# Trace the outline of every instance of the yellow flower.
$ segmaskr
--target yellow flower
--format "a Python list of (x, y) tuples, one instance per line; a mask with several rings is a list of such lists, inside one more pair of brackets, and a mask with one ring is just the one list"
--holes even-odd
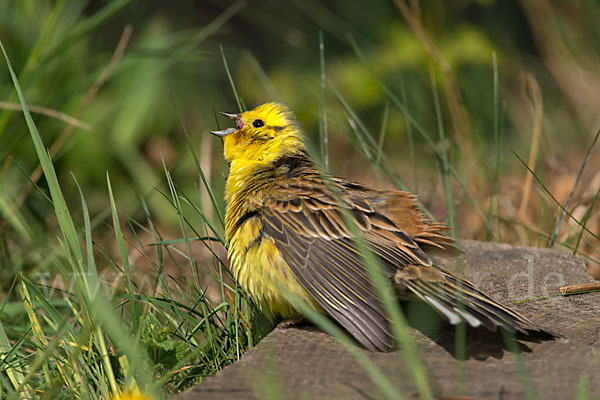
[[(279, 288), (283, 287), (319, 311), (333, 318), (368, 349), (386, 351), (394, 349), (396, 344), (384, 306), (379, 298), (355, 245), (354, 232), (360, 232), (360, 236), (378, 258), (384, 273), (398, 292), (407, 290), (430, 305), (453, 325), (463, 321), (475, 327), (484, 326), (493, 331), (499, 326), (513, 332), (542, 331), (540, 327), (522, 315), (502, 305), (481, 292), (472, 284), (435, 265), (427, 253), (429, 249), (451, 247), (452, 240), (443, 234), (447, 227), (429, 220), (421, 211), (414, 195), (401, 191), (375, 189), (343, 178), (326, 176), (316, 168), (307, 154), (304, 135), (294, 115), (287, 106), (276, 103), (268, 103), (241, 114), (222, 113), (236, 121), (236, 127), (211, 133), (223, 138), (225, 158), (231, 163), (226, 186), (226, 232), (232, 269), (238, 281), (268, 315), (288, 318), (298, 316), (298, 312)], [(352, 219), (353, 227), (346, 225), (345, 214)]]
[(134, 390), (129, 390), (113, 397), (112, 400), (154, 400), (154, 397), (148, 394), (146, 394), (136, 389)]

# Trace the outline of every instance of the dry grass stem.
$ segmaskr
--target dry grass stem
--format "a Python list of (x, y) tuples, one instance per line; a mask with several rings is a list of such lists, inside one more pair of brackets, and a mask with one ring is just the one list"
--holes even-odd
[[(127, 25), (124, 30), (110, 61), (91, 87), (86, 92), (73, 116), (75, 120), (82, 114), (93, 99), (99, 90), (110, 77), (119, 61), (122, 57), (131, 37), (133, 29), (131, 25)], [(41, 177), (43, 172), (40, 164), (31, 175), (31, 180), (27, 185), (15, 203), (12, 212), (14, 212), (21, 207), (29, 195), (35, 184)], [(51, 146), (49, 151), (52, 158), (63, 146), (72, 134), (76, 126), (71, 124), (66, 127), (58, 138)]]
[[(528, 167), (534, 172), (541, 137), (543, 121), (543, 101), (540, 88), (535, 78), (532, 74), (527, 74), (525, 79), (527, 88), (531, 92), (532, 98), (532, 105), (534, 116), (534, 120), (532, 136), (528, 163)], [(521, 201), (518, 212), (518, 220), (524, 223), (528, 223), (527, 210), (533, 182), (533, 175), (527, 171), (523, 188)]]
[[(63, 121), (69, 125), (86, 130), (90, 130), (90, 125), (68, 115), (62, 112), (57, 111), (52, 109), (40, 106), (32, 105), (27, 105), (30, 112), (38, 114), (43, 115)], [(6, 110), (17, 111), (22, 111), (22, 107), (19, 103), (11, 102), (0, 101), (0, 109)]]
[[(213, 150), (212, 141), (212, 135), (205, 134), (202, 135), (201, 148), (201, 168), (204, 172), (209, 186), (211, 186), (212, 166), (212, 154)], [(207, 217), (212, 220), (214, 216), (213, 209), (209, 193), (205, 186), (201, 185), (202, 188), (201, 193), (201, 203)]]
[(425, 30), (418, 17), (419, 10), (414, 13), (404, 0), (395, 0), (395, 3), (412, 30), (418, 38), (423, 44), (427, 52), (439, 67), (442, 73), (443, 77), (442, 85), (447, 96), (447, 102), (451, 117), (456, 139), (466, 159), (473, 159), (474, 154), (471, 140), (469, 139), (471, 128), (467, 113), (462, 101), (461, 97), (454, 79), (452, 76), (451, 65), (435, 45)]
[[(588, 41), (583, 38), (577, 42), (577, 49), (570, 49), (565, 43), (559, 32), (563, 31), (552, 11), (563, 6), (560, 2), (553, 2), (546, 0), (526, 0), (521, 3), (529, 24), (535, 42), (547, 67), (571, 105), (573, 110), (583, 118), (589, 120), (591, 114), (595, 116), (591, 122), (592, 126), (598, 123), (597, 105), (600, 104), (600, 71), (597, 67), (599, 59), (594, 57), (595, 51)], [(577, 53), (584, 54), (587, 58), (585, 64), (576, 58), (571, 50), (578, 50)], [(570, 12), (581, 17), (582, 10), (575, 6), (569, 7)]]
[(594, 282), (592, 283), (588, 283), (580, 284), (565, 286), (559, 288), (560, 292), (564, 295), (583, 294), (593, 291), (600, 291), (600, 282)]

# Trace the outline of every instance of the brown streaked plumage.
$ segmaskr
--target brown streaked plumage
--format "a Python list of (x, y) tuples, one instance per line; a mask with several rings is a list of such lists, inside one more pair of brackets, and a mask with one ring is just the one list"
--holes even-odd
[[(226, 228), (232, 269), (238, 280), (267, 314), (293, 317), (299, 314), (279, 289), (282, 285), (318, 310), (332, 317), (368, 349), (386, 351), (395, 348), (395, 341), (385, 309), (372, 284), (362, 258), (356, 248), (353, 232), (360, 232), (362, 239), (379, 259), (383, 272), (398, 291), (406, 289), (430, 305), (453, 325), (463, 321), (472, 326), (484, 326), (493, 331), (498, 327), (524, 333), (543, 330), (524, 316), (502, 305), (480, 291), (472, 284), (435, 265), (427, 254), (428, 249), (452, 246), (453, 240), (444, 235), (447, 227), (429, 220), (421, 211), (414, 195), (402, 191), (374, 189), (342, 178), (325, 176), (316, 169), (306, 152), (303, 134), (293, 115), (285, 105), (268, 103), (241, 114), (226, 114), (236, 120), (237, 128), (212, 133), (224, 138), (225, 156), (230, 163), (226, 192), (227, 205)], [(350, 228), (346, 222), (348, 217), (356, 228)]]

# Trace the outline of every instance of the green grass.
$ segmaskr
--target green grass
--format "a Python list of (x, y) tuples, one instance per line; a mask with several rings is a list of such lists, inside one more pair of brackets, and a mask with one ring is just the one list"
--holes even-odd
[[(224, 296), (221, 303), (214, 304), (199, 290), (201, 286), (198, 280), (191, 286), (177, 285), (180, 295), (171, 294), (174, 282), (164, 276), (162, 253), (158, 255), (154, 266), (157, 281), (154, 287), (141, 287), (136, 279), (136, 272), (131, 270), (128, 251), (110, 181), (107, 175), (107, 185), (115, 239), (121, 260), (113, 260), (107, 252), (97, 248), (123, 275), (125, 282), (122, 293), (105, 295), (106, 285), (100, 281), (88, 209), (82, 191), (81, 196), (84, 224), (81, 230), (75, 225), (45, 147), (28, 110), (16, 76), (11, 68), (12, 76), (50, 191), (60, 229), (58, 239), (64, 255), (60, 260), (59, 270), (75, 282), (52, 305), (36, 284), (23, 277), (18, 285), (20, 297), (29, 321), (30, 331), (13, 345), (6, 336), (6, 329), (0, 324), (2, 343), (5, 353), (2, 370), (11, 385), (3, 385), (5, 395), (10, 398), (26, 393), (58, 391), (88, 398), (105, 398), (129, 387), (137, 387), (157, 395), (169, 393), (162, 384), (181, 390), (199, 377), (213, 374), (225, 365), (236, 360), (255, 339), (246, 320), (250, 319), (250, 307), (241, 292), (225, 282), (221, 260), (215, 256), (214, 261), (218, 266), (219, 276), (216, 280), (221, 286), (222, 293), (235, 296), (233, 304)], [(181, 216), (181, 199), (189, 201), (178, 194), (172, 180), (168, 179), (173, 203)], [(200, 273), (193, 258), (190, 243), (186, 241), (187, 257), (197, 278)], [(26, 368), (21, 361), (27, 358), (23, 344), (38, 353)], [(157, 244), (157, 252), (172, 252), (169, 244)], [(180, 220), (183, 238), (188, 230), (183, 216)], [(138, 251), (147, 252), (147, 246), (138, 240)], [(155, 241), (159, 242), (158, 234), (150, 224)], [(9, 69), (10, 64), (2, 46)], [(207, 224), (204, 229), (215, 229)], [(212, 242), (204, 241), (210, 247)]]

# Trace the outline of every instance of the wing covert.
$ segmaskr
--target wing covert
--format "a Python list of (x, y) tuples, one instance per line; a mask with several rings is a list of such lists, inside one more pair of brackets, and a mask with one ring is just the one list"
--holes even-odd
[(269, 197), (265, 199), (261, 215), (264, 234), (272, 239), (296, 278), (317, 302), (337, 321), (368, 349), (389, 350), (394, 348), (395, 342), (384, 306), (378, 297), (362, 259), (355, 247), (353, 237), (354, 228), (349, 228), (340, 209), (345, 206), (347, 216), (361, 233), (368, 246), (380, 259), (383, 272), (391, 279), (397, 271), (406, 265), (432, 265), (431, 261), (412, 237), (394, 222), (396, 216), (378, 209), (379, 193), (373, 198), (358, 185), (347, 187), (351, 183), (334, 180), (329, 183), (337, 185), (341, 197), (339, 201), (331, 194), (322, 180), (304, 176), (280, 186), (276, 184), (270, 187)]
[[(327, 224), (325, 217), (317, 216), (312, 221), (301, 212), (266, 210), (263, 215), (263, 229), (265, 234), (273, 239), (278, 249), (299, 282), (322, 307), (331, 316), (367, 348), (372, 350), (389, 351), (395, 347), (395, 341), (383, 305), (379, 300), (364, 268), (360, 257), (348, 237), (343, 237), (330, 225), (325, 228), (322, 224)], [(302, 225), (310, 223), (307, 228)]]

